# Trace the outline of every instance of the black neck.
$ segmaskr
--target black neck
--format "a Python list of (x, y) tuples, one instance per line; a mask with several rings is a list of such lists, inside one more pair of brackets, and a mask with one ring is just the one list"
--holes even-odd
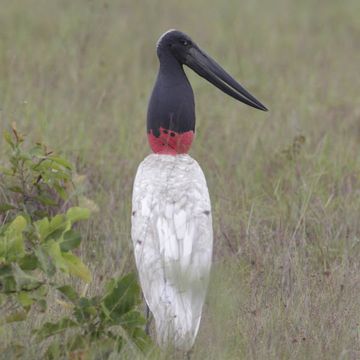
[(168, 52), (164, 52), (159, 60), (160, 62), (159, 75), (165, 76), (169, 78), (170, 79), (178, 78), (186, 76), (184, 72), (182, 64), (170, 53)]
[(181, 133), (191, 130), (195, 130), (195, 109), (193, 92), (182, 66), (174, 56), (169, 51), (161, 53), (159, 72), (151, 96), (148, 109), (147, 124), (147, 128), (148, 132), (152, 131), (155, 136), (159, 136), (159, 127)]

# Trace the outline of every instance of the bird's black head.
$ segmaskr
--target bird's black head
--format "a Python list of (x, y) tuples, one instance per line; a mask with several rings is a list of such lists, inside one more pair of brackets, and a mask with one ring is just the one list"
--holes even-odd
[(230, 96), (248, 105), (261, 110), (265, 111), (268, 109), (262, 104), (234, 79), (217, 63), (213, 59), (197, 46), (191, 38), (183, 32), (176, 30), (169, 30), (162, 35), (158, 41), (157, 46), (157, 52), (160, 62), (160, 63), (169, 62), (170, 58), (174, 58), (182, 65), (186, 65), (196, 72), (199, 75), (211, 83)]
[(160, 60), (164, 56), (169, 53), (173, 56), (182, 64), (186, 64), (186, 60), (189, 55), (190, 50), (194, 45), (193, 41), (189, 36), (182, 32), (177, 30), (169, 30), (160, 37), (157, 44), (157, 54)]

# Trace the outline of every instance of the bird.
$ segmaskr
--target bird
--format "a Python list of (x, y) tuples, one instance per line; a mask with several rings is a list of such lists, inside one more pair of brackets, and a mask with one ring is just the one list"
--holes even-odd
[(133, 186), (131, 226), (131, 233), (136, 265), (143, 294), (147, 305), (155, 320), (156, 340), (159, 346), (164, 349), (171, 348), (186, 352), (192, 350), (199, 328), (203, 306), (207, 291), (212, 260), (213, 238), (211, 204), (205, 176), (197, 161), (188, 154), (195, 135), (195, 108), (194, 93), (184, 70), (184, 64), (231, 97), (256, 109), (267, 111), (266, 107), (253, 96), (207, 54), (185, 33), (172, 28), (160, 36), (156, 48), (159, 64), (158, 74), (149, 100), (147, 116), (147, 137), (152, 153), (145, 158), (138, 167)]

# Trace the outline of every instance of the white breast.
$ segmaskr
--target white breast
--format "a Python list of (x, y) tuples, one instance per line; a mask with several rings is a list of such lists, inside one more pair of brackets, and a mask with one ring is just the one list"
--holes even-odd
[(145, 299), (155, 319), (158, 344), (164, 347), (171, 346), (187, 351), (192, 347), (199, 327), (203, 303), (205, 298), (211, 264), (213, 236), (212, 230), (211, 206), (205, 178), (199, 164), (188, 155), (166, 155), (150, 154), (139, 166), (134, 184), (133, 195), (132, 237), (136, 262)]

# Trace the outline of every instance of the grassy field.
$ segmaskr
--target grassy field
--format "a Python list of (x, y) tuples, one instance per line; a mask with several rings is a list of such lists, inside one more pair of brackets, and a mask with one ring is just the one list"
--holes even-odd
[[(360, 359), (360, 88), (359, 75), (360, 53), (360, 2), (356, 0), (296, 1), (277, 0), (266, 2), (258, 0), (218, 2), (201, 0), (172, 2), (166, 1), (16, 0), (0, 0), (0, 132), (14, 121), (31, 141), (42, 140), (76, 162), (79, 173), (87, 176), (89, 194), (101, 209), (84, 231), (83, 258), (95, 275), (89, 291), (95, 293), (110, 276), (134, 270), (130, 233), (131, 191), (136, 168), (149, 151), (145, 134), (145, 122), (148, 99), (158, 67), (154, 45), (161, 33), (170, 28), (177, 28), (186, 32), (271, 110), (267, 113), (253, 110), (229, 98), (189, 71), (197, 102), (197, 136), (190, 154), (201, 164), (207, 178), (213, 206), (215, 249), (210, 290), (192, 359)], [(28, 358), (37, 358), (40, 350), (31, 343), (28, 328), (19, 326), (3, 331), (1, 341), (5, 343), (20, 334), (29, 346)], [(0, 139), (0, 154), (4, 154), (4, 143)]]

